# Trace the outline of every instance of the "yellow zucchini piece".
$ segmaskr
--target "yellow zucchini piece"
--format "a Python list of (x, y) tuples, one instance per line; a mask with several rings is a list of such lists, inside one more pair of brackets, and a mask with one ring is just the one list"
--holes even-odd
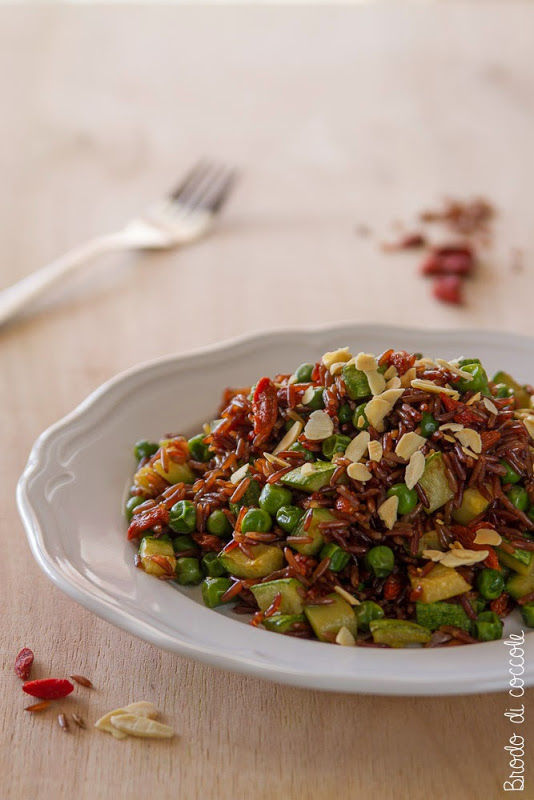
[(419, 482), (424, 491), (429, 502), (429, 507), (424, 509), (429, 515), (444, 505), (453, 498), (454, 494), (449, 484), (445, 466), (441, 452), (436, 451), (427, 456), (424, 473)]
[(430, 603), (445, 600), (456, 596), (470, 590), (472, 586), (454, 569), (437, 563), (429, 573), (422, 577), (416, 575), (409, 577), (413, 588), (422, 587), (422, 593), (417, 599), (424, 603)]
[(464, 493), (461, 505), (454, 511), (453, 516), (455, 521), (462, 525), (468, 525), (474, 519), (486, 510), (489, 505), (489, 501), (475, 488), (467, 488)]
[(250, 547), (254, 555), (253, 558), (249, 558), (241, 549), (235, 548), (229, 551), (220, 551), (219, 558), (224, 567), (230, 574), (239, 578), (252, 579), (265, 577), (277, 570), (282, 568), (284, 561), (283, 551), (277, 547), (263, 544), (259, 544)]
[[(146, 535), (142, 540), (139, 549), (139, 553), (144, 571), (157, 577), (167, 574), (174, 573), (176, 566), (176, 558), (174, 555), (173, 546), (170, 541), (154, 538)], [(167, 567), (153, 560), (152, 556), (158, 556), (158, 561), (163, 560)]]
[(318, 639), (325, 642), (334, 642), (335, 638), (341, 627), (346, 627), (354, 637), (357, 632), (357, 620), (353, 608), (341, 597), (337, 593), (333, 593), (327, 596), (332, 600), (331, 604), (308, 605), (304, 607), (304, 612)]

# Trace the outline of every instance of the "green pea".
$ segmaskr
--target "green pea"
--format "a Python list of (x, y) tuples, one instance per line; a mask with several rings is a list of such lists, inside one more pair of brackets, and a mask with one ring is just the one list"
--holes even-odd
[(500, 571), (495, 569), (485, 568), (478, 574), (477, 582), (477, 586), (480, 593), (485, 599), (490, 600), (495, 599), (500, 596), (504, 589), (504, 579)]
[(310, 363), (302, 363), (297, 369), (294, 374), (297, 383), (306, 383), (311, 382), (312, 378), (312, 373), (314, 368), (314, 364)]
[(334, 434), (323, 441), (322, 446), (322, 452), (325, 457), (330, 460), (335, 453), (344, 453), (351, 440), (350, 437), (340, 434)]
[(458, 360), (458, 363), (459, 367), (463, 369), (465, 366), (473, 364), (481, 364), (481, 360), (475, 357), (463, 357)]
[(528, 495), (525, 489), (518, 486), (514, 486), (507, 494), (507, 496), (514, 506), (519, 510), (523, 512), (527, 510), (529, 503)]
[(270, 515), (275, 516), (278, 510), (283, 506), (291, 504), (292, 498), (292, 492), (287, 488), (274, 484), (266, 484), (263, 488), (259, 498), (259, 506)]
[(505, 474), (501, 478), (502, 482), (506, 484), (516, 484), (521, 480), (521, 476), (511, 467), (505, 459), (501, 459), (500, 463), (506, 470)]
[(311, 410), (317, 410), (324, 409), (325, 406), (323, 394), (324, 392), (324, 387), (313, 387), (313, 395), (311, 399), (304, 405)]
[(303, 509), (292, 505), (287, 505), (281, 507), (276, 514), (276, 522), (285, 532), (290, 534), (294, 531), (304, 514)]
[(402, 515), (407, 514), (414, 510), (418, 502), (418, 495), (415, 489), (409, 489), (405, 483), (399, 483), (390, 487), (390, 489), (386, 492), (388, 497), (398, 497), (398, 513)]
[[(362, 430), (368, 430), (369, 424), (365, 411), (367, 403), (362, 403), (356, 407), (353, 416), (353, 424), (355, 428)], [(360, 423), (360, 419), (364, 418), (363, 419), (363, 423)]]
[(369, 630), (369, 623), (374, 620), (379, 619), (384, 617), (384, 611), (376, 602), (370, 601), (363, 601), (360, 605), (356, 606), (355, 611), (357, 619), (358, 630), (367, 631)]
[(338, 417), (340, 424), (346, 424), (351, 422), (353, 414), (351, 407), (348, 403), (340, 405), (338, 412)]
[(350, 554), (334, 543), (332, 542), (324, 545), (320, 552), (320, 558), (323, 559), (329, 557), (330, 561), (329, 569), (334, 572), (340, 571), (346, 567), (350, 559)]
[(204, 574), (210, 577), (221, 577), (227, 574), (227, 572), (225, 568), (215, 552), (208, 552), (202, 557), (201, 564)]
[(313, 453), (304, 447), (299, 442), (295, 442), (289, 449), (289, 451), (300, 452), (304, 457), (305, 461), (310, 462), (315, 461), (315, 457)]
[(204, 434), (199, 434), (188, 440), (189, 451), (192, 458), (197, 461), (204, 462), (209, 461), (213, 454), (210, 450), (209, 446), (204, 442), (205, 436)]
[(503, 626), (501, 621), (497, 615), (491, 611), (485, 611), (478, 615), (477, 619), (473, 624), (474, 634), (477, 639), (481, 641), (491, 641), (501, 638)]
[(428, 438), (439, 429), (439, 422), (435, 419), (431, 413), (427, 412), (423, 412), (420, 424), (421, 435)]
[(221, 604), (221, 598), (231, 586), (232, 582), (230, 579), (222, 577), (207, 577), (202, 583), (202, 596), (204, 604), (209, 608), (213, 608)]
[(272, 526), (272, 519), (269, 513), (262, 509), (258, 508), (251, 508), (246, 513), (241, 523), (241, 529), (242, 533), (253, 532), (269, 532)]
[(463, 371), (469, 373), (473, 376), (471, 380), (462, 378), (455, 382), (456, 388), (461, 392), (480, 392), (484, 394), (490, 394), (487, 374), (480, 363), (472, 361), (471, 362), (461, 366)]
[(226, 536), (232, 532), (232, 527), (228, 519), (222, 510), (216, 508), (209, 516), (207, 520), (207, 529), (210, 534), (221, 536)]
[(144, 458), (150, 457), (156, 453), (159, 448), (159, 444), (147, 441), (148, 440), (139, 440), (135, 445), (134, 450), (134, 454), (137, 459), (140, 460)]
[(129, 523), (132, 519), (134, 509), (145, 501), (144, 497), (138, 496), (132, 496), (126, 501), (125, 508), (125, 515)]
[(176, 554), (192, 551), (195, 551), (198, 549), (197, 545), (191, 537), (187, 535), (181, 535), (183, 536), (176, 537), (173, 541), (173, 548)]
[(372, 547), (365, 556), (365, 562), (368, 569), (373, 572), (377, 578), (383, 578), (390, 574), (394, 567), (394, 553), (388, 546), (382, 545)]
[(528, 627), (534, 627), (534, 602), (524, 604), (521, 608), (521, 612), (523, 620)]
[(514, 396), (514, 392), (512, 388), (503, 383), (499, 383), (495, 385), (495, 396), (498, 398), (509, 398)]
[(177, 559), (176, 568), (176, 580), (181, 585), (194, 585), (199, 584), (202, 580), (202, 574), (199, 561), (197, 558), (191, 557), (181, 557)]
[(194, 531), (196, 527), (196, 507), (190, 500), (180, 500), (170, 508), (169, 521), (169, 525), (175, 532), (182, 533), (190, 533)]

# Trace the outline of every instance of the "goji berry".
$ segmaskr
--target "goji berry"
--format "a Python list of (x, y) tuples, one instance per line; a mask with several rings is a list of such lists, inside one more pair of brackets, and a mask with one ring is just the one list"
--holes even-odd
[(22, 648), (16, 657), (15, 661), (14, 670), (18, 677), (25, 681), (29, 678), (34, 659), (34, 654), (32, 650), (28, 648)]
[(501, 438), (501, 433), (498, 431), (491, 430), (489, 431), (484, 431), (480, 434), (482, 442), (482, 452), (486, 452), (499, 442)]
[(386, 580), (384, 584), (383, 591), (383, 595), (385, 600), (391, 600), (396, 599), (399, 595), (401, 591), (402, 585), (401, 581), (398, 576), (390, 575)]
[(416, 358), (416, 354), (410, 354), (402, 350), (393, 352), (390, 356), (389, 359), (390, 364), (396, 367), (398, 374), (401, 376), (414, 365)]
[(461, 278), (457, 275), (440, 275), (434, 279), (432, 291), (435, 298), (442, 302), (457, 305), (463, 304), (462, 287), (462, 283)]
[(162, 504), (161, 504), (147, 510), (147, 511), (134, 516), (128, 529), (127, 540), (138, 539), (143, 532), (157, 525), (166, 525), (169, 520), (169, 510)]
[(69, 680), (60, 678), (46, 678), (32, 681), (25, 683), (22, 687), (23, 691), (32, 696), (42, 699), (59, 699), (67, 696), (73, 691), (74, 686)]
[(264, 377), (259, 380), (254, 393), (253, 404), (255, 446), (259, 445), (268, 438), (276, 422), (278, 414), (278, 402), (276, 389), (272, 381), (268, 377)]
[(434, 248), (424, 261), (421, 267), (421, 271), (423, 275), (445, 275), (450, 276), (469, 275), (473, 270), (475, 265), (475, 261), (472, 249), (468, 245), (462, 246), (452, 246), (447, 246)]
[(506, 616), (511, 610), (511, 604), (509, 595), (503, 592), (499, 597), (490, 602), (490, 609), (500, 617)]

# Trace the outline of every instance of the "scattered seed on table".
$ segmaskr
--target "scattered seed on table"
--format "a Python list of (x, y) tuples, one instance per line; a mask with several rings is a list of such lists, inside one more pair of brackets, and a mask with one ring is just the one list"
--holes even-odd
[(25, 711), (28, 711), (33, 713), (42, 711), (46, 709), (51, 705), (51, 701), (47, 700), (42, 701), (24, 708)]
[(66, 717), (64, 713), (60, 713), (58, 716), (58, 723), (60, 727), (63, 731), (68, 732), (69, 728), (69, 725)]
[(73, 712), (72, 715), (73, 720), (78, 727), (82, 729), (86, 729), (86, 725), (85, 722), (82, 717), (77, 714), (77, 713)]
[(77, 683), (87, 688), (94, 688), (93, 683), (87, 678), (81, 675), (70, 675), (70, 678), (76, 682)]

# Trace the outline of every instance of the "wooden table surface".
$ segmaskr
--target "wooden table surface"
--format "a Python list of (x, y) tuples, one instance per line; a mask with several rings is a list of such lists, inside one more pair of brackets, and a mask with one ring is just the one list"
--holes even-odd
[[(360, 798), (364, 800), (501, 797), (507, 770), (506, 694), (453, 698), (379, 698), (296, 690), (216, 670), (157, 650), (93, 616), (54, 588), (32, 560), (15, 506), (15, 486), (34, 438), (103, 381), (137, 362), (259, 329), (342, 320), (379, 321), (438, 327), (490, 327), (528, 333), (532, 326), (534, 229), (532, 222), (534, 95), (534, 6), (511, 2), (499, 4), (340, 8), (0, 8), (0, 86), (4, 113), (1, 127), (0, 284), (7, 285), (92, 235), (110, 230), (169, 188), (194, 158), (205, 154), (239, 165), (243, 177), (217, 233), (188, 250), (157, 255), (123, 255), (105, 259), (90, 277), (74, 279), (31, 316), (0, 333), (0, 479), (4, 497), (0, 509), (2, 610), (0, 715), (2, 798), (214, 798)], [(446, 193), (487, 195), (500, 209), (495, 246), (470, 286), (465, 308), (446, 307), (430, 300), (428, 284), (416, 277), (416, 255), (384, 255), (377, 243), (393, 234), (392, 221), (409, 217)], [(37, 656), (36, 676), (75, 671), (92, 677), (97, 689), (82, 694), (81, 711), (91, 724), (103, 711), (136, 698), (154, 699), (181, 735), (171, 743), (117, 742), (94, 730), (61, 732), (51, 712), (29, 718), (11, 662), (21, 646), (32, 646)], [(375, 234), (366, 239), (354, 234), (357, 223), (370, 224)], [(514, 247), (524, 251), (523, 270), (511, 269)]]

